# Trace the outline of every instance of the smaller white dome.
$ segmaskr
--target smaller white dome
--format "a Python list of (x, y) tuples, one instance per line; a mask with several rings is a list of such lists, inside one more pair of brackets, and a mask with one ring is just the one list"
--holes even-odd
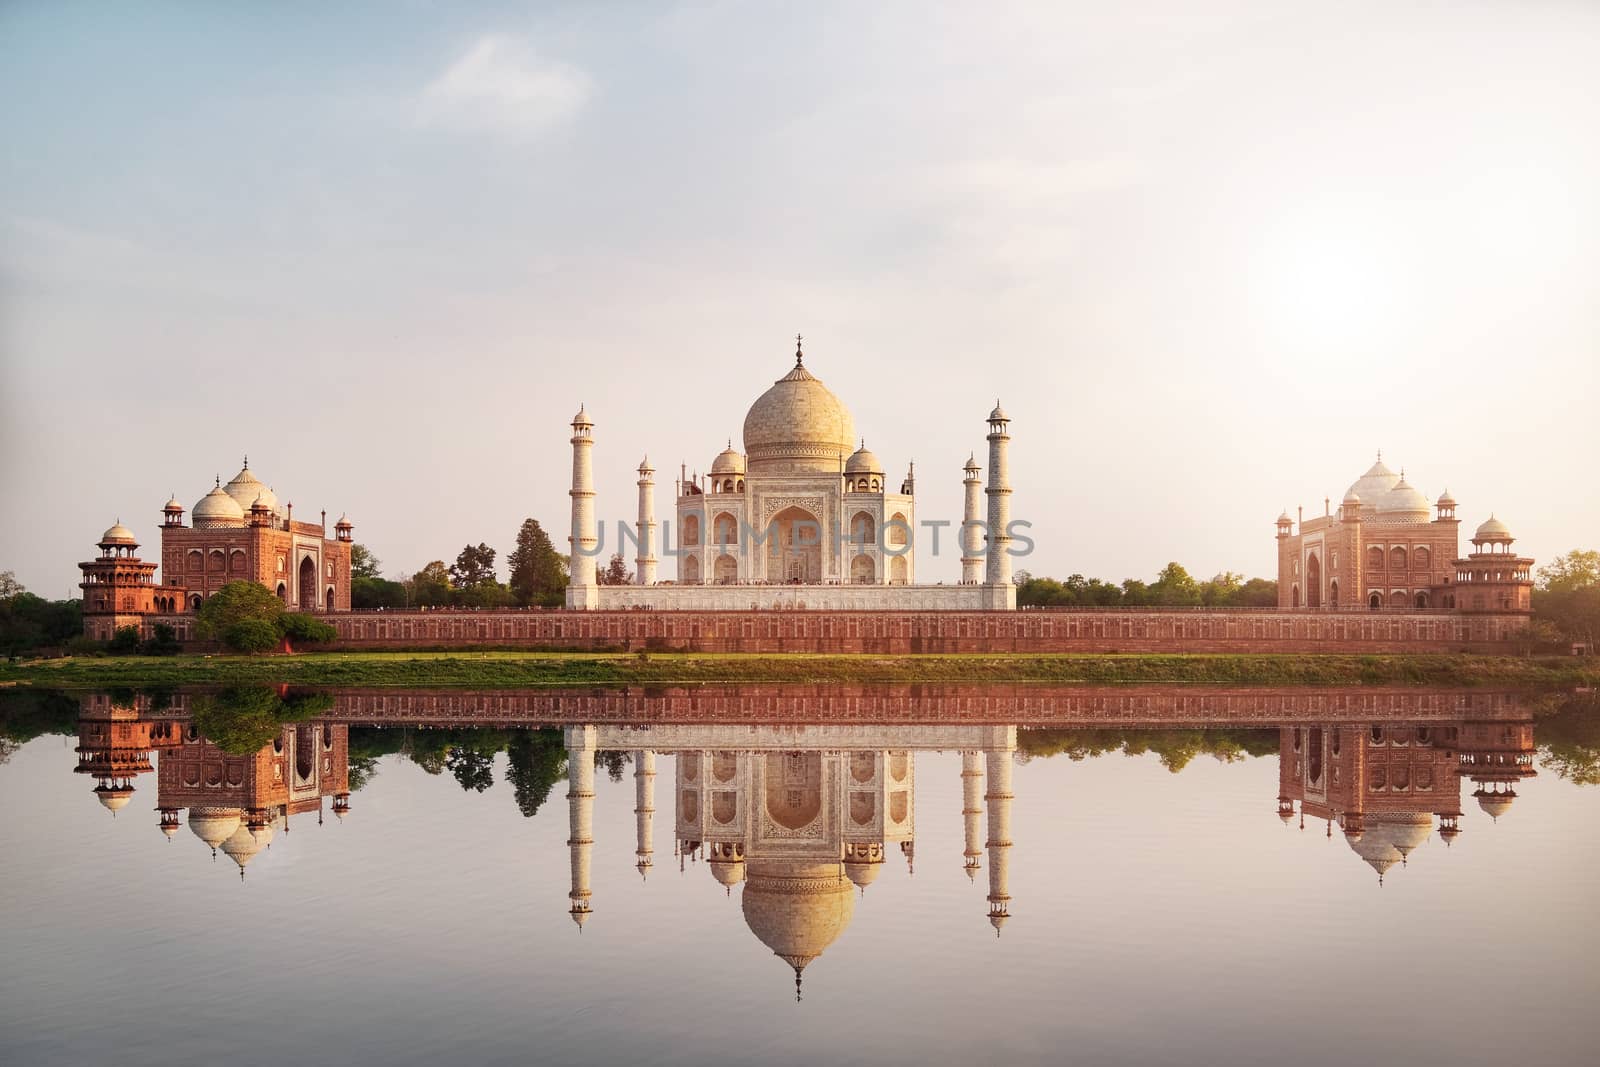
[(1353, 486), (1347, 492), (1343, 499), (1343, 504), (1348, 505), (1358, 505), (1362, 503), (1362, 499)]
[(188, 825), (192, 833), (212, 848), (216, 848), (230, 837), (241, 825), (238, 809), (224, 808), (192, 808), (189, 813)]
[(711, 474), (745, 474), (746, 466), (745, 457), (733, 448), (730, 441), (729, 446), (714, 459), (711, 468)]
[(119, 521), (104, 532), (99, 544), (120, 544), (133, 545), (137, 544), (134, 534), (125, 526)]
[(191, 516), (196, 527), (220, 527), (241, 525), (245, 518), (245, 511), (237, 501), (218, 485), (201, 499), (192, 510)]
[(1428, 521), (1431, 515), (1431, 506), (1425, 495), (1407, 482), (1403, 474), (1400, 478), (1377, 502), (1376, 509), (1379, 515), (1387, 519), (1403, 521)]
[(1475, 541), (1509, 541), (1513, 540), (1511, 532), (1507, 526), (1493, 515), (1478, 527), (1474, 537)]
[(1437, 501), (1437, 505), (1442, 507), (1447, 506), (1454, 506), (1458, 504), (1447, 487)]
[(1496, 820), (1509, 811), (1515, 798), (1515, 793), (1481, 793), (1477, 796), (1478, 804), (1482, 810)]
[(865, 447), (864, 442), (861, 447), (848, 458), (845, 467), (845, 473), (849, 474), (872, 473), (883, 474), (883, 467), (877, 456)]
[(988, 417), (988, 421), (1009, 421), (1009, 418), (1003, 410), (997, 398), (996, 406)]
[(975, 472), (980, 469), (975, 460), (975, 455), (969, 452), (969, 457), (963, 469), (968, 472)]
[(709, 864), (713, 876), (719, 884), (730, 887), (744, 881), (746, 870), (744, 861), (740, 859), (723, 860), (714, 858)]
[(132, 798), (133, 789), (108, 789), (95, 789), (96, 796), (101, 805), (114, 813), (119, 811), (128, 805)]
[(170, 512), (181, 512), (185, 510), (174, 494), (163, 507), (163, 511)]
[(574, 426), (593, 426), (593, 422), (587, 414), (585, 405), (580, 404), (580, 409), (570, 422)]
[(221, 845), (222, 851), (232, 858), (242, 871), (251, 859), (268, 845), (272, 837), (272, 831), (269, 826), (253, 830), (242, 823)]

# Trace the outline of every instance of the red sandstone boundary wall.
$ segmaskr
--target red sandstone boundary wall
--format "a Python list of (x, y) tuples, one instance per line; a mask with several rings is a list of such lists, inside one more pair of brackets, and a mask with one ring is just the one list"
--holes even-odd
[(1492, 615), (1151, 610), (1147, 611), (873, 612), (432, 611), (335, 613), (318, 616), (339, 631), (335, 649), (517, 648), (604, 649), (718, 652), (923, 653), (1148, 652), (1152, 653), (1511, 652), (1527, 623), (1526, 615)]

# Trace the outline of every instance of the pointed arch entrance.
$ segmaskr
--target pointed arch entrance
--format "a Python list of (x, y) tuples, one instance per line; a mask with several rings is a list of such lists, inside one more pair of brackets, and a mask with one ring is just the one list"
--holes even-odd
[(770, 579), (791, 583), (819, 583), (822, 579), (822, 526), (811, 512), (797, 506), (791, 506), (777, 513), (769, 524), (767, 541), (769, 546), (768, 575)]
[(318, 590), (319, 584), (316, 563), (312, 556), (308, 555), (302, 559), (298, 572), (299, 608), (304, 611), (316, 611), (318, 603)]

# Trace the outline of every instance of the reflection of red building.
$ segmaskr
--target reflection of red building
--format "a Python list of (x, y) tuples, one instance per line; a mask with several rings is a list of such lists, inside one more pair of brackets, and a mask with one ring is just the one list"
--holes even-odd
[[(1378, 872), (1379, 880), (1397, 863), (1405, 865), (1410, 854), (1431, 836), (1437, 816), (1439, 836), (1448, 844), (1461, 833), (1461, 778), (1469, 778), (1479, 786), (1474, 795), (1485, 812), (1497, 819), (1516, 796), (1511, 783), (1533, 775), (1533, 729), (1526, 712), (1513, 719), (1466, 720), (1453, 724), (1406, 725), (1389, 723), (1283, 726), (1280, 732), (1280, 784), (1278, 814), (1286, 823), (1293, 820), (1297, 801), (1303, 829), (1305, 815), (1327, 820), (1329, 835), (1336, 821), (1353, 851)], [(1482, 711), (1493, 716), (1498, 709), (1486, 707)]]
[[(316, 722), (285, 725), (277, 737), (255, 754), (231, 755), (199, 735), (185, 717), (162, 718), (151, 715), (144, 699), (120, 705), (104, 694), (83, 697), (80, 716), (77, 772), (96, 776), (95, 795), (113, 813), (126, 806), (134, 795), (134, 778), (155, 769), (160, 829), (171, 839), (180, 827), (180, 813), (187, 808), (189, 828), (216, 853), (219, 848), (239, 866), (241, 876), (251, 859), (269, 845), (278, 828), (287, 831), (290, 815), (315, 813), (320, 824), (324, 798), (332, 796), (334, 814), (342, 818), (349, 810), (347, 725)], [(154, 752), (159, 752), (158, 766), (151, 764)]]

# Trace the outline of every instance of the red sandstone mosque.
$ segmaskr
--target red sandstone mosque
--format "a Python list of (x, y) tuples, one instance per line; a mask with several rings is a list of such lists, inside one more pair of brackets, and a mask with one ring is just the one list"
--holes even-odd
[[(219, 481), (193, 506), (191, 526), (183, 524), (184, 508), (175, 497), (163, 506), (160, 564), (140, 560), (135, 533), (118, 521), (101, 535), (99, 558), (80, 563), (86, 636), (106, 641), (122, 626), (143, 627), (149, 616), (180, 616), (193, 611), (226, 582), (249, 579), (270, 589), (293, 610), (345, 613), (350, 610), (350, 559), (353, 525), (342, 516), (334, 525), (334, 537), (329, 538), (325, 511), (317, 523), (294, 520), (292, 504), (281, 505), (272, 489), (255, 478), (246, 456), (242, 470), (225, 485)], [(164, 581), (156, 582), (157, 566), (165, 567)]]
[(1447, 488), (1433, 504), (1401, 474), (1387, 468), (1380, 453), (1372, 466), (1348, 488), (1336, 513), (1325, 499), (1325, 515), (1296, 522), (1284, 511), (1277, 520), (1278, 568), (1278, 605), (1280, 609), (1434, 611), (1524, 613), (1530, 612), (1533, 560), (1512, 552), (1513, 538), (1507, 526), (1492, 515), (1472, 536), (1473, 551), (1464, 557), (1459, 553), (1457, 503)]

